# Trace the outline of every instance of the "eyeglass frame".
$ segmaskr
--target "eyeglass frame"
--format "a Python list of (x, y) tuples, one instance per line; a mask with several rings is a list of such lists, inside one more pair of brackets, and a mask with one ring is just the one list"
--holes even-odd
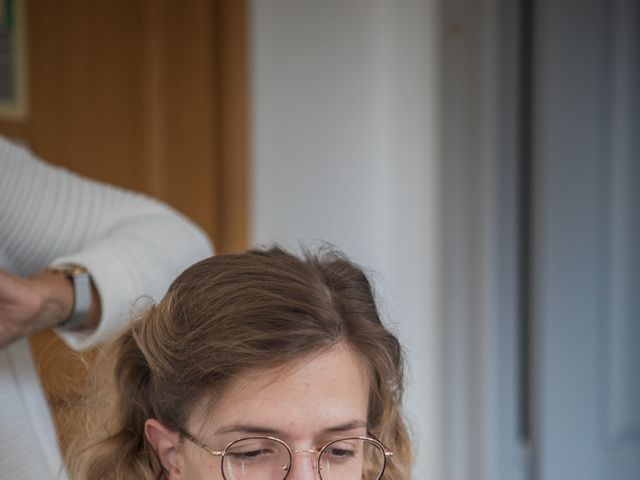
[(260, 439), (266, 439), (275, 441), (284, 446), (289, 454), (290, 463), (287, 471), (282, 480), (286, 480), (291, 470), (293, 464), (294, 454), (313, 454), (317, 455), (317, 470), (321, 479), (322, 477), (320, 470), (320, 458), (326, 448), (335, 443), (347, 440), (363, 440), (371, 442), (377, 446), (383, 453), (384, 462), (379, 475), (375, 480), (379, 480), (383, 477), (386, 467), (388, 459), (393, 457), (394, 453), (387, 448), (384, 444), (372, 436), (356, 436), (340, 438), (329, 442), (317, 450), (292, 449), (287, 443), (280, 439), (275, 437), (262, 435), (242, 437), (227, 443), (223, 450), (218, 451), (214, 450), (182, 429), (178, 432), (185, 438), (204, 450), (209, 454), (216, 457), (221, 457), (221, 461), (220, 466), (223, 479), (227, 480), (224, 470), (224, 457), (231, 446), (245, 440)]

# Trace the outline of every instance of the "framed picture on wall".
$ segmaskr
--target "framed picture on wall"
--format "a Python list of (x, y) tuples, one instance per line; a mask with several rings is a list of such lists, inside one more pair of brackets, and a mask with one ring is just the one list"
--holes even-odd
[(23, 120), (27, 114), (27, 86), (25, 40), (25, 20), (24, 16), (25, 6), (25, 0), (0, 0), (0, 120)]

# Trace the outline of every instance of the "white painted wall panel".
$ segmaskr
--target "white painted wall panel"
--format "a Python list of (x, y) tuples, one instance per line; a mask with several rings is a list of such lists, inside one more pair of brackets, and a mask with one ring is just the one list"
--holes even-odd
[(439, 178), (438, 111), (437, 98), (439, 18), (435, 0), (406, 0), (390, 2), (382, 0), (319, 1), (315, 0), (253, 0), (251, 12), (253, 87), (252, 112), (253, 126), (252, 240), (257, 243), (281, 242), (292, 247), (320, 239), (333, 243), (352, 257), (380, 274), (373, 277), (384, 300), (383, 310), (400, 335), (408, 351), (410, 374), (407, 408), (419, 452), (415, 478), (440, 480), (439, 421), (439, 325), (438, 294)]

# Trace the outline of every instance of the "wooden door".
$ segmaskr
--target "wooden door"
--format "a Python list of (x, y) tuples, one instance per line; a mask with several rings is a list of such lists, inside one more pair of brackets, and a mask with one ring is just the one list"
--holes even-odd
[[(0, 120), (0, 133), (22, 141), (41, 157), (87, 176), (154, 195), (172, 205), (203, 226), (212, 238), (218, 252), (243, 250), (247, 242), (246, 100), (245, 3), (237, 0), (108, 0), (26, 0), (17, 3), (24, 7), (28, 93), (27, 117), (20, 120)], [(82, 382), (77, 354), (66, 348), (51, 332), (35, 336), (31, 342), (34, 356), (59, 424)], [(60, 429), (63, 448), (65, 432)]]

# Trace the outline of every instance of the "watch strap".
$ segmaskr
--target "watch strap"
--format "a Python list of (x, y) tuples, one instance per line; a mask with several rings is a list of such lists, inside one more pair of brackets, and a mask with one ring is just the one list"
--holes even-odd
[(76, 330), (82, 327), (83, 323), (89, 312), (91, 305), (91, 278), (89, 272), (83, 267), (71, 266), (69, 267), (58, 267), (49, 269), (61, 273), (72, 282), (74, 295), (73, 296), (74, 301), (72, 311), (68, 318), (58, 325), (58, 327), (67, 330)]

